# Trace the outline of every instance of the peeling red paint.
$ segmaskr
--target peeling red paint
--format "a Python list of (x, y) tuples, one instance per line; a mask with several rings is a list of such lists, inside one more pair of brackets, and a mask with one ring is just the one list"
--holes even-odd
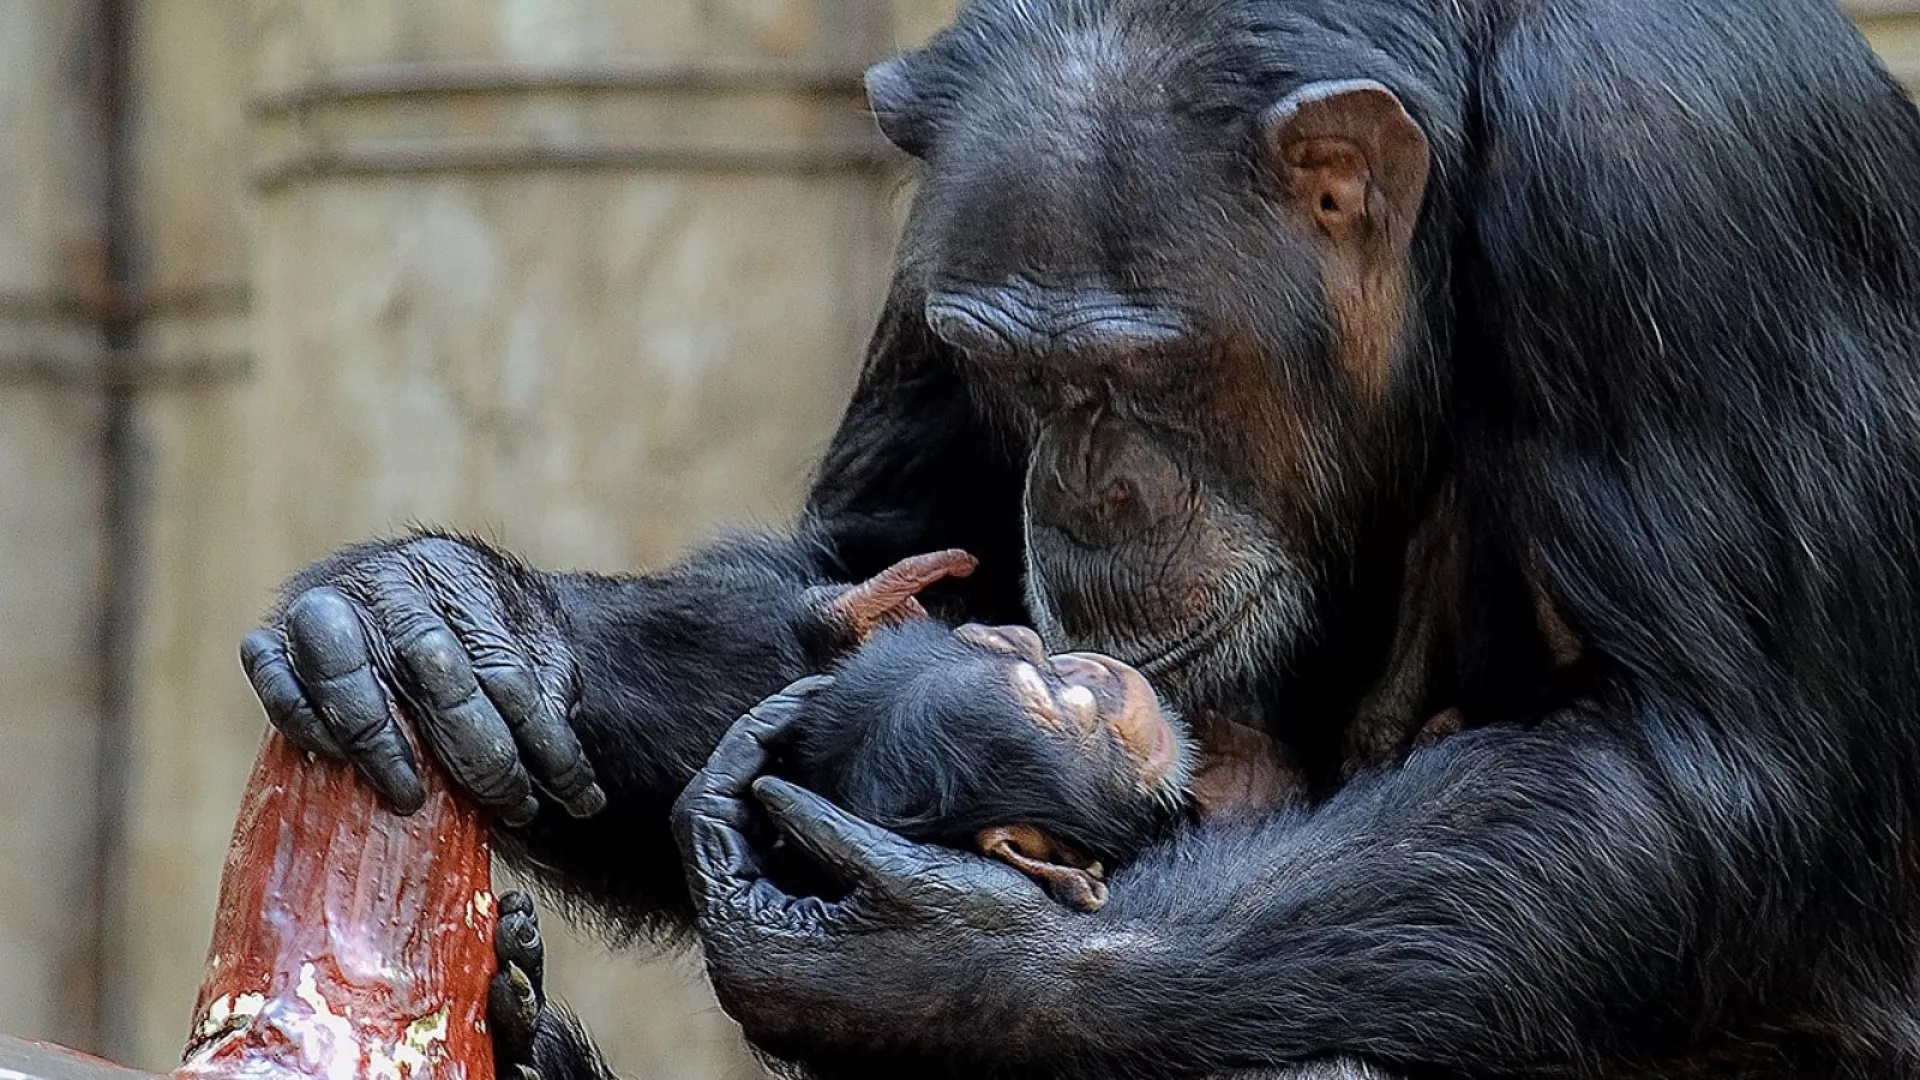
[(427, 769), (428, 800), (421, 812), (403, 819), (391, 813), (347, 765), (309, 759), (278, 734), (269, 735), (255, 764), (225, 864), (212, 945), (183, 1067), (174, 1075), (189, 1080), (259, 1080), (280, 1076), (335, 1080), (491, 1080), (494, 1066), (484, 1018), (487, 989), (494, 968), (490, 849), (482, 814), (434, 769)]

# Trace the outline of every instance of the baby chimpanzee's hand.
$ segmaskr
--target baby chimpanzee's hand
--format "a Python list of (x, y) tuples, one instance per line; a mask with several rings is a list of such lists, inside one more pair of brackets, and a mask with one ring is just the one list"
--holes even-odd
[(951, 549), (903, 559), (866, 581), (851, 585), (816, 586), (805, 594), (807, 609), (798, 633), (816, 662), (823, 666), (861, 647), (875, 631), (929, 617), (916, 595), (945, 578), (967, 578), (978, 567), (978, 560), (963, 550)]

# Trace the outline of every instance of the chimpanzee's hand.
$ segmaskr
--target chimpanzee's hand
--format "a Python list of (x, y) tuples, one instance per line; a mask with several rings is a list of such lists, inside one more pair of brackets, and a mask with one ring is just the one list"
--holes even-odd
[(250, 681), (275, 726), (307, 751), (348, 760), (403, 814), (419, 809), (425, 799), (416, 763), (393, 718), (396, 695), (420, 724), (420, 733), (456, 781), (511, 825), (528, 822), (538, 811), (535, 781), (576, 816), (594, 813), (606, 803), (568, 717), (579, 696), (579, 675), (546, 599), (533, 575), (479, 544), (421, 535), (408, 541), (354, 547), (300, 575), (270, 625), (247, 636), (241, 654)]
[(531, 899), (523, 892), (510, 892), (499, 896), (495, 941), (498, 970), (489, 987), (488, 1018), (495, 1050), (496, 1074), (501, 1080), (540, 1080), (535, 1055), (535, 1040), (545, 1006), (544, 977), (544, 948)]
[[(799, 711), (804, 698), (831, 680), (819, 677), (800, 681), (757, 707), (735, 725), (674, 807), (674, 825), (686, 863), (711, 979), (722, 1004), (756, 1044), (777, 1055), (804, 1059), (881, 1045), (939, 1054), (938, 1034), (1005, 1009), (1041, 1026), (1040, 1010), (1020, 984), (1044, 977), (1049, 944), (1062, 941), (1062, 910), (1025, 876), (997, 862), (950, 849), (917, 844), (852, 817), (817, 796), (775, 777), (758, 777), (781, 733)], [(749, 791), (782, 834), (852, 887), (838, 901), (788, 895), (768, 877), (750, 834), (760, 825)], [(1017, 1053), (1017, 1032), (997, 1028), (994, 1050)], [(942, 1013), (961, 1001), (976, 1012), (969, 1018)], [(976, 1032), (959, 1043), (978, 1051), (982, 1042)]]

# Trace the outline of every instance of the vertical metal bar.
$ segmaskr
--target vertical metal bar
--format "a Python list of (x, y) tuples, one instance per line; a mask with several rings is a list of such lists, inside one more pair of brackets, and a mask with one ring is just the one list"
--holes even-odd
[[(147, 449), (136, 387), (123, 384), (104, 387), (100, 449), (104, 486), (101, 524), (103, 565), (97, 643), (99, 715), (95, 769), (95, 832), (92, 871), (92, 1043), (102, 1054), (124, 1056), (132, 1051), (132, 1028), (119, 949), (123, 947), (128, 847), (126, 842), (138, 615), (141, 592)], [(101, 285), (108, 299), (137, 295), (138, 257), (133, 189), (135, 170), (131, 0), (95, 0), (97, 133), (100, 140)], [(103, 344), (110, 354), (137, 354), (140, 319), (135, 304), (106, 303), (100, 320)]]

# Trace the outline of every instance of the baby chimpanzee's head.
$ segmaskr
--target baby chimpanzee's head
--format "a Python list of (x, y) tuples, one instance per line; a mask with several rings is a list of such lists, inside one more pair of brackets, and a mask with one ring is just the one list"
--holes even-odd
[(1105, 901), (1104, 867), (1127, 861), (1186, 812), (1191, 753), (1184, 725), (1166, 712), (1140, 673), (1112, 658), (1091, 654), (1046, 655), (1037, 636), (1026, 628), (967, 625), (956, 629), (925, 619), (879, 629), (835, 670), (835, 682), (815, 695), (789, 730), (781, 772), (860, 816), (916, 840), (982, 851), (1022, 869), (1067, 904), (1091, 909)]

